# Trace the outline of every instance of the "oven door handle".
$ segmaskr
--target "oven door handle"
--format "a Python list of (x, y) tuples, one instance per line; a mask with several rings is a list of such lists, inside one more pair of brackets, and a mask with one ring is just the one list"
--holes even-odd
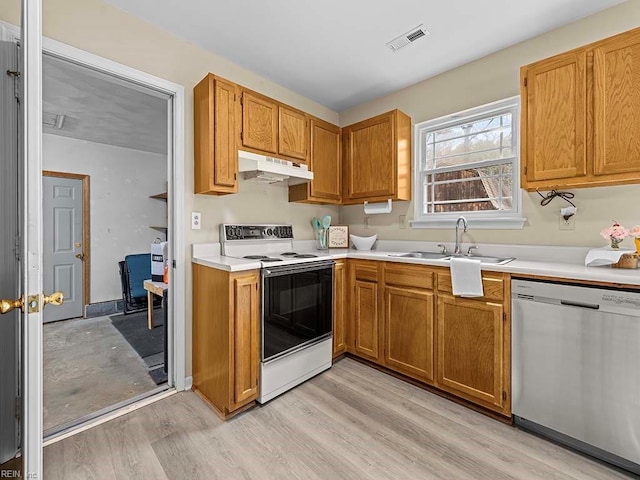
[(332, 268), (335, 263), (332, 259), (327, 261), (323, 261), (316, 263), (310, 263), (295, 265), (270, 268), (262, 268), (262, 276), (265, 278), (286, 275), (303, 272), (311, 272), (325, 269)]

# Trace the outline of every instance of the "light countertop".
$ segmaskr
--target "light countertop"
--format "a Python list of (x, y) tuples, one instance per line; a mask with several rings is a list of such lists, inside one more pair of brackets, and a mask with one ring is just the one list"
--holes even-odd
[[(557, 253), (549, 252), (545, 259), (518, 259), (518, 251), (506, 253), (503, 247), (502, 253), (509, 256), (515, 256), (517, 259), (503, 265), (483, 264), (481, 270), (509, 273), (513, 275), (521, 274), (568, 279), (622, 284), (640, 286), (640, 269), (620, 269), (607, 266), (587, 267), (579, 262), (579, 258), (585, 259), (582, 250), (574, 252), (571, 256), (569, 251), (563, 251), (563, 256), (571, 261), (559, 261)], [(389, 242), (389, 245), (381, 244), (382, 250), (360, 251), (349, 249), (330, 250), (329, 255), (335, 259), (342, 259), (347, 258), (446, 267), (450, 266), (448, 261), (393, 256), (410, 251), (414, 248), (387, 250), (389, 246), (399, 247), (398, 242)], [(219, 244), (202, 244), (194, 245), (193, 262), (202, 265), (231, 272), (259, 269), (261, 265), (259, 261), (232, 258), (219, 255)], [(301, 252), (313, 252), (311, 246), (301, 242), (298, 247)], [(491, 250), (491, 246), (487, 246), (482, 249), (484, 253)], [(556, 247), (541, 247), (540, 251), (544, 253), (544, 249), (552, 249)], [(437, 251), (427, 246), (424, 250), (431, 251)]]

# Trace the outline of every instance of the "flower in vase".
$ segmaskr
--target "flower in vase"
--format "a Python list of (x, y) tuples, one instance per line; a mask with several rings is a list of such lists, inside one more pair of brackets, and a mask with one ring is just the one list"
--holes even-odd
[(611, 242), (611, 247), (615, 249), (619, 248), (619, 244), (627, 237), (630, 236), (630, 232), (627, 229), (616, 222), (610, 227), (606, 228), (600, 232), (600, 235)]

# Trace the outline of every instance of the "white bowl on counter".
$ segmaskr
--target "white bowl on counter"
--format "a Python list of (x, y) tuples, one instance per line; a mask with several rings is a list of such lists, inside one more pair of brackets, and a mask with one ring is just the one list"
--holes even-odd
[(363, 237), (350, 234), (350, 238), (352, 243), (356, 249), (364, 251), (371, 250), (373, 246), (377, 239), (377, 234), (369, 237)]

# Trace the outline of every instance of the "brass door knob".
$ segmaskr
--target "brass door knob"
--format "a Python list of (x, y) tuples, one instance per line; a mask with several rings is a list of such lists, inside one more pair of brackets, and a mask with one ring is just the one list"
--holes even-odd
[(48, 304), (54, 305), (55, 306), (59, 306), (63, 304), (64, 300), (64, 296), (62, 292), (55, 292), (48, 296), (47, 296), (43, 294), (42, 301), (44, 307)]
[(84, 255), (83, 253), (79, 253), (74, 256), (82, 261), (84, 260)]
[(17, 308), (23, 311), (24, 301), (24, 297), (22, 296), (18, 299), (14, 300), (10, 300), (4, 299), (0, 300), (0, 314), (4, 314), (12, 311)]

